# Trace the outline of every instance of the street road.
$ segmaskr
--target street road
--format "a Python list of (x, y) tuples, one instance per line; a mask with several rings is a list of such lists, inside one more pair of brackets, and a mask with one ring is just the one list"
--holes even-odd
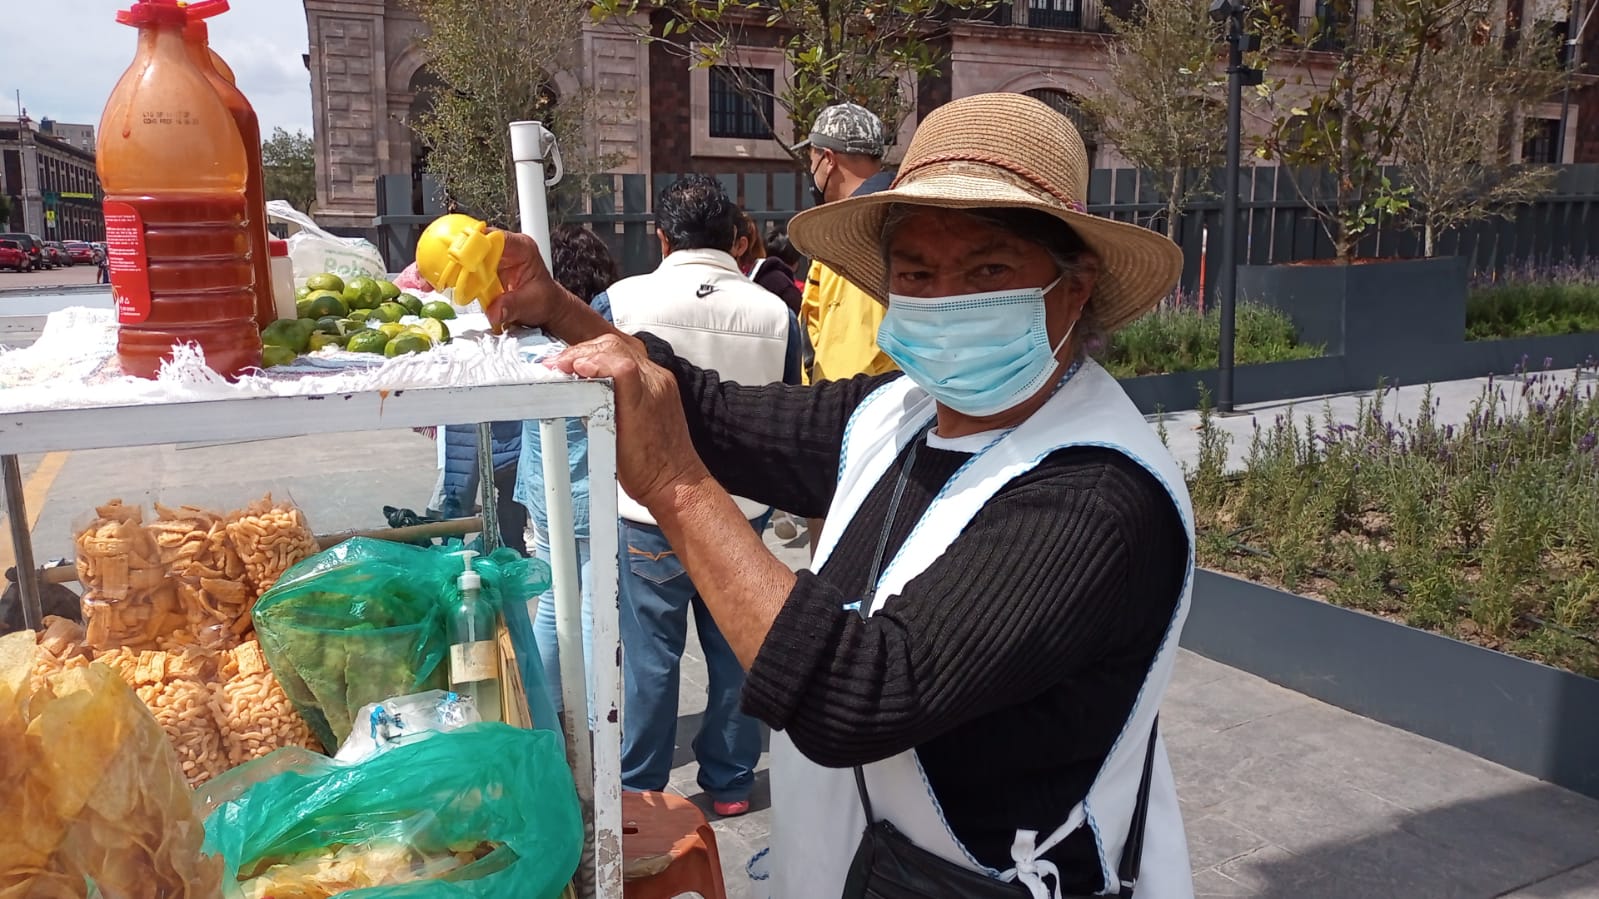
[(91, 264), (80, 264), (75, 266), (56, 269), (21, 273), (9, 271), (0, 271), (0, 291), (14, 289), (37, 288), (77, 285), (92, 285), (96, 283), (97, 267)]

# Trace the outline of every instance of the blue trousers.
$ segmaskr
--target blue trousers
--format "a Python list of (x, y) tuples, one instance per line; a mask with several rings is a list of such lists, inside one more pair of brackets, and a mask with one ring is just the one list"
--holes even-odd
[[(533, 625), (533, 630), (545, 674), (545, 680), (556, 712), (563, 709), (562, 682), (553, 588), (541, 595)], [(581, 627), (586, 675), (589, 679), (587, 695), (593, 696), (592, 630), (593, 626), (592, 602), (591, 552), (589, 538), (575, 538), (581, 585)], [(553, 562), (548, 533), (541, 529), (537, 534), (534, 547), (537, 558), (548, 563)], [(594, 719), (591, 699), (589, 718), (591, 729)]]
[[(699, 765), (698, 784), (713, 800), (727, 802), (748, 799), (762, 745), (761, 724), (738, 710), (745, 673), (662, 532), (656, 527), (624, 521), (621, 525), (620, 626), (623, 643), (624, 707), (621, 786), (628, 791), (664, 791), (670, 776), (676, 742), (681, 657), (686, 643), (688, 616), (692, 608), (707, 668), (708, 690), (706, 712), (692, 746)], [(762, 532), (770, 513), (750, 523)]]

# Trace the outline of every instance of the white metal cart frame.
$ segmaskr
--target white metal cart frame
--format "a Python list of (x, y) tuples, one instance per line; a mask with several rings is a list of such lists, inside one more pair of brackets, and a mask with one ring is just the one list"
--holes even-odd
[[(570, 533), (573, 518), (564, 419), (579, 418), (588, 426), (590, 480), (595, 486), (616, 483), (616, 438), (613, 390), (608, 381), (554, 381), (527, 384), (372, 391), (322, 396), (248, 398), (0, 414), (0, 452), (9, 482), (17, 476), (17, 455), (202, 441), (275, 439), (312, 435), (522, 420), (542, 421), (547, 497), (552, 533)], [(623, 872), (620, 751), (620, 650), (617, 591), (617, 531), (613, 528), (592, 528), (593, 690), (594, 731), (591, 736), (583, 711), (591, 706), (583, 666), (579, 575), (570, 551), (556, 553), (553, 567), (569, 760), (592, 841), (584, 855), (590, 866), (576, 880), (599, 899), (623, 899)], [(31, 537), (23, 517), (21, 527), (12, 526), (20, 582), (33, 581)], [(616, 521), (617, 491), (595, 488), (589, 495), (593, 522)], [(22, 493), (7, 484), (8, 503), (21, 503)]]

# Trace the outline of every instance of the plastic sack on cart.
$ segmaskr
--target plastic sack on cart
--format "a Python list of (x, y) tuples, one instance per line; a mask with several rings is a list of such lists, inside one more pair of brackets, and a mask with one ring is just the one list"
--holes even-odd
[(361, 761), (409, 741), (435, 733), (456, 730), (482, 721), (472, 697), (442, 690), (432, 690), (421, 693), (398, 697), (365, 706), (357, 713), (351, 734), (335, 755), (336, 760), (343, 762)]
[(257, 603), (252, 613), (263, 652), (288, 696), (324, 747), (338, 747), (350, 733), (354, 715), (363, 705), (446, 685), (446, 672), (440, 663), (446, 652), (441, 595), (461, 563), (433, 550), (367, 538), (355, 538), (318, 554), (289, 569)]
[(274, 200), (267, 203), (267, 215), (271, 219), (296, 225), (302, 230), (288, 238), (289, 253), (294, 269), (296, 287), (304, 286), (310, 277), (319, 273), (332, 273), (346, 280), (359, 276), (383, 278), (387, 271), (382, 255), (374, 245), (365, 239), (338, 237), (321, 228), (310, 215), (296, 210), (286, 201)]
[(110, 669), (97, 663), (33, 677), (39, 659), (33, 631), (22, 631), (0, 639), (0, 819), (8, 823), (0, 829), (0, 896), (81, 896), (95, 893), (120, 899), (154, 899), (158, 897), (213, 897), (219, 892), (220, 864), (201, 856), (201, 818), (192, 806), (189, 790), (165, 733), (135, 695)]
[(424, 896), (451, 899), (551, 899), (560, 895), (578, 866), (584, 830), (570, 773), (562, 761), (556, 733), (483, 723), (404, 744), (362, 762), (349, 764), (286, 750), (234, 770), (210, 785), (215, 794), (236, 796), (220, 803), (206, 821), (205, 852), (220, 855), (224, 863), (223, 896), (233, 899), (287, 896), (309, 899), (338, 895), (354, 899), (399, 899)]

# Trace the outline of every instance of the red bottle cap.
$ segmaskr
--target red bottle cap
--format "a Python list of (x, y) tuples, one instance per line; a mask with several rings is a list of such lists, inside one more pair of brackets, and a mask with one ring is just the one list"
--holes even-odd
[(275, 239), (269, 239), (269, 257), (286, 257), (290, 254), (287, 240)]
[(120, 11), (115, 15), (118, 23), (139, 27), (155, 25), (182, 26), (188, 21), (188, 13), (185, 7), (176, 0), (136, 0), (130, 9)]
[(229, 10), (229, 0), (195, 0), (185, 5), (189, 20), (193, 22), (209, 18)]

